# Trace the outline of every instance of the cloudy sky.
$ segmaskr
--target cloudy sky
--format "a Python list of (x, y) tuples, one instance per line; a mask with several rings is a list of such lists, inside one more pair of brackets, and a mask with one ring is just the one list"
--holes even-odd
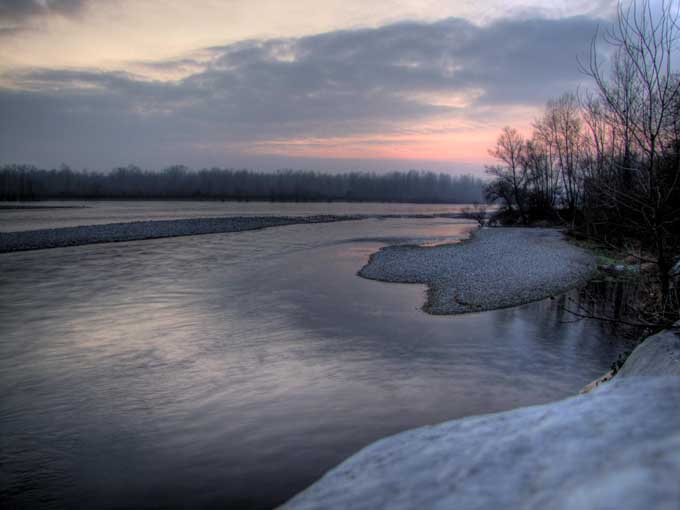
[(29, 163), (47, 167), (65, 163), (78, 168), (102, 169), (133, 163), (152, 169), (179, 162), (193, 167), (213, 166), (270, 169), (288, 167), (327, 170), (385, 170), (415, 168), (454, 171), (477, 171), (490, 161), (487, 152), (502, 127), (508, 124), (527, 129), (547, 100), (586, 81), (577, 66), (576, 56), (585, 54), (596, 27), (612, 17), (615, 0), (518, 1), (509, 0), (388, 0), (376, 3), (363, 0), (195, 0), (0, 0), (0, 163)]

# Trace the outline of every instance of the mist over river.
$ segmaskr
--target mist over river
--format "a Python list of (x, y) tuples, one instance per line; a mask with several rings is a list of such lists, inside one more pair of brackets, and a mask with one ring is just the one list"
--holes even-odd
[[(389, 243), (435, 244), (465, 239), (476, 225), (463, 220), (397, 218), (278, 227), (262, 230), (0, 254), (0, 498), (8, 508), (189, 508), (268, 509), (286, 500), (371, 441), (406, 429), (465, 416), (552, 401), (574, 393), (603, 372), (626, 346), (596, 323), (575, 320), (563, 310), (564, 296), (518, 307), (458, 316), (429, 316), (420, 309), (425, 300), (425, 286), (368, 281), (355, 275), (372, 253)], [(452, 212), (452, 207), (372, 204), (179, 204), (135, 202), (90, 208), (0, 212), (0, 230), (22, 230), (141, 219), (161, 219), (240, 214), (264, 215)]]

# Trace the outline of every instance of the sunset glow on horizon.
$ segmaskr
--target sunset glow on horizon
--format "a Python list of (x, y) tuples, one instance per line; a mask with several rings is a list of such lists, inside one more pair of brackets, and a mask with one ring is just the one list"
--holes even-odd
[(286, 5), (272, 1), (208, 1), (189, 4), (175, 0), (153, 1), (39, 0), (0, 0), (0, 149), (1, 163), (25, 163), (51, 167), (64, 163), (77, 168), (105, 169), (130, 163), (153, 169), (180, 162), (192, 167), (243, 167), (266, 170), (288, 167), (328, 170), (352, 169), (391, 170), (410, 168), (479, 172), (492, 161), (488, 153), (502, 127), (510, 124), (527, 133), (549, 98), (574, 89), (585, 80), (577, 65), (577, 56), (585, 54), (597, 26), (612, 15), (616, 2), (519, 1), (509, 2), (390, 1), (372, 5), (362, 2), (301, 0)]

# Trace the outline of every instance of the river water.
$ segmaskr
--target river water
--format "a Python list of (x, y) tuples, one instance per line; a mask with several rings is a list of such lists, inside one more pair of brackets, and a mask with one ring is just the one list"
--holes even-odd
[(0, 209), (0, 232), (5, 232), (26, 230), (149, 220), (161, 220), (231, 216), (284, 216), (345, 215), (362, 214), (366, 215), (389, 214), (400, 214), (404, 215), (427, 214), (460, 213), (466, 206), (458, 204), (404, 204), (331, 202), (327, 203), (290, 203), (215, 201), (148, 201), (140, 200), (118, 201), (75, 201), (28, 202), (15, 206), (11, 203), (6, 204), (7, 209)]
[[(406, 429), (469, 415), (546, 402), (568, 396), (605, 371), (625, 346), (595, 322), (576, 322), (562, 309), (566, 296), (509, 309), (451, 317), (434, 317), (421, 312), (426, 287), (368, 281), (355, 276), (371, 254), (389, 242), (434, 243), (465, 238), (474, 226), (467, 221), (447, 219), (371, 219), (362, 221), (290, 226), (247, 232), (85, 246), (0, 255), (0, 499), (13, 508), (270, 508), (292, 496), (348, 456), (374, 440)], [(23, 227), (58, 223), (73, 210), (56, 210)]]

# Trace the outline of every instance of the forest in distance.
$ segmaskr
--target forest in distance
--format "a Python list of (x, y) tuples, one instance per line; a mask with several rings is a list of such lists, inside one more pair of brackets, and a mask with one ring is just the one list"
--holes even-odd
[(472, 203), (484, 201), (485, 180), (474, 176), (418, 171), (380, 173), (352, 172), (334, 174), (299, 170), (282, 170), (271, 172), (212, 168), (194, 171), (184, 166), (172, 166), (159, 171), (143, 170), (135, 166), (119, 167), (105, 173), (73, 170), (66, 166), (49, 170), (26, 165), (5, 165), (0, 168), (0, 201), (15, 201), (58, 199), (203, 199), (297, 201), (363, 201), (429, 203)]

